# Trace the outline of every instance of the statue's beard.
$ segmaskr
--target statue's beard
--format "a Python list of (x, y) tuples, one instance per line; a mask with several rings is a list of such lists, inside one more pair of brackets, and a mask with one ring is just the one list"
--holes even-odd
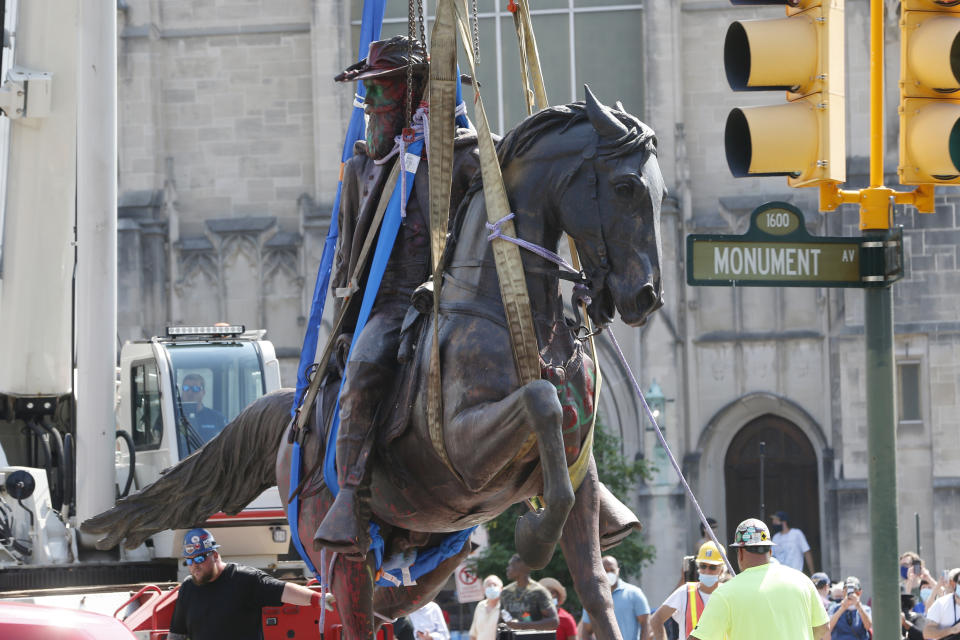
[(390, 153), (394, 146), (396, 137), (402, 133), (403, 125), (403, 113), (401, 108), (378, 113), (371, 113), (368, 120), (366, 137), (367, 147), (367, 155), (375, 160), (384, 158)]

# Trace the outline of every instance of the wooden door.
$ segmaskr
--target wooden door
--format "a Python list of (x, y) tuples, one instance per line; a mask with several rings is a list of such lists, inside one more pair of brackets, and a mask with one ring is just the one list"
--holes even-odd
[(729, 446), (725, 459), (726, 509), (727, 540), (733, 540), (737, 524), (748, 517), (761, 517), (760, 472), (760, 443), (765, 442), (764, 485), (765, 522), (770, 526), (770, 516), (781, 509), (789, 514), (791, 527), (802, 529), (810, 545), (816, 571), (821, 568), (820, 513), (817, 460), (812, 444), (803, 432), (793, 423), (779, 416), (769, 414), (756, 418), (742, 427)]

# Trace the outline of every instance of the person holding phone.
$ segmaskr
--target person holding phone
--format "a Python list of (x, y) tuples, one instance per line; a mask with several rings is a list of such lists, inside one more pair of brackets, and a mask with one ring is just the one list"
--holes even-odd
[(831, 633), (832, 640), (869, 640), (872, 628), (871, 608), (861, 602), (862, 590), (860, 580), (855, 576), (848, 576), (844, 583), (845, 598), (839, 603), (832, 605), (828, 613), (830, 617), (829, 626)]
[(949, 584), (950, 590), (947, 594), (936, 599), (926, 612), (927, 622), (923, 630), (923, 637), (927, 640), (940, 640), (953, 637), (960, 633), (960, 583), (960, 568), (955, 568), (949, 572)]

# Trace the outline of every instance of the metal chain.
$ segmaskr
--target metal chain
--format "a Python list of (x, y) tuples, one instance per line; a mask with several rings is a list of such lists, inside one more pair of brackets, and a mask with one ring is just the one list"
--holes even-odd
[(479, 64), (480, 62), (479, 24), (478, 9), (478, 5), (477, 0), (473, 0), (472, 4), (473, 22), (473, 46), (475, 63)]
[(406, 92), (404, 128), (409, 127), (412, 120), (413, 69), (414, 41), (416, 36), (415, 11), (414, 0), (408, 0), (408, 60), (406, 72)]
[(419, 26), (420, 40), (424, 47), (428, 46), (425, 33), (425, 24), (424, 5), (423, 0), (417, 0), (418, 22)]

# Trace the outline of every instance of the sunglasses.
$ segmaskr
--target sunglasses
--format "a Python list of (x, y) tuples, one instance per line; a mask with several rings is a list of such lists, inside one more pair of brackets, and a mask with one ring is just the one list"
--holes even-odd
[(717, 565), (703, 564), (698, 564), (697, 567), (699, 571), (711, 573), (715, 572), (719, 572), (721, 570), (721, 566)]
[(185, 384), (181, 387), (183, 392), (190, 392), (188, 391), (198, 392), (203, 391), (204, 387), (200, 385), (189, 385)]
[(189, 558), (184, 558), (184, 565), (189, 566), (193, 564), (200, 564), (204, 562), (211, 556), (213, 552), (211, 551)]

